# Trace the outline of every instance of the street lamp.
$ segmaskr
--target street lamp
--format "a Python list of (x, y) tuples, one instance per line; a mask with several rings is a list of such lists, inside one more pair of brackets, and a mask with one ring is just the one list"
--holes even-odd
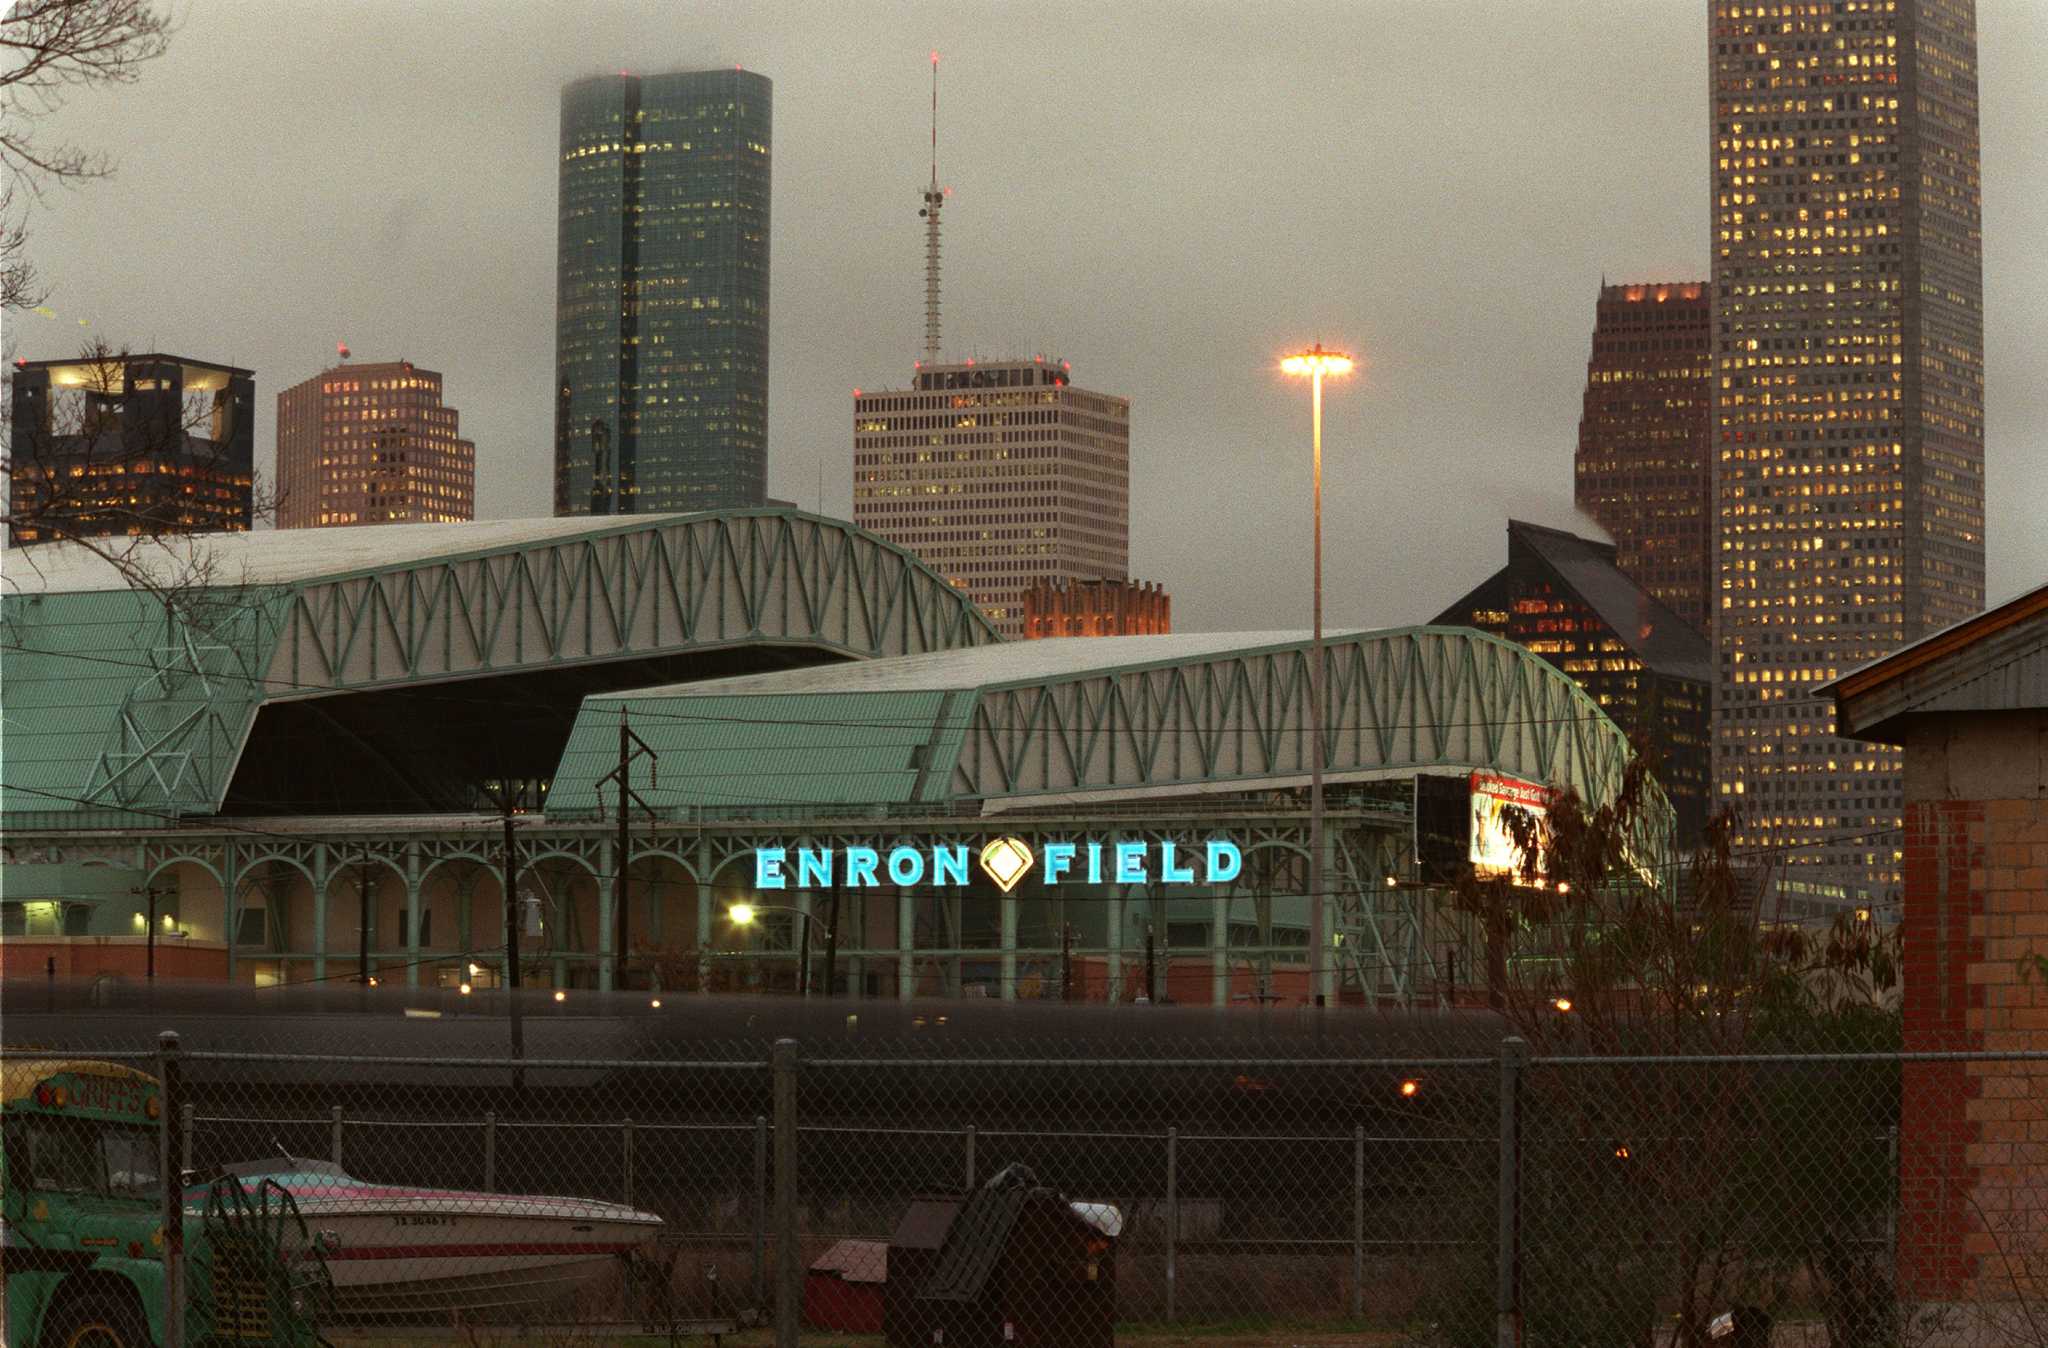
[(753, 924), (759, 914), (766, 912), (782, 912), (792, 914), (803, 920), (802, 932), (799, 953), (799, 989), (801, 997), (809, 998), (809, 957), (811, 929), (816, 923), (814, 916), (801, 908), (785, 906), (742, 903), (732, 904), (728, 909), (728, 916), (735, 926), (747, 926)]
[(1325, 656), (1322, 625), (1322, 393), (1324, 377), (1340, 377), (1352, 372), (1356, 364), (1349, 354), (1323, 348), (1319, 342), (1312, 348), (1282, 358), (1281, 371), (1291, 376), (1308, 376), (1311, 384), (1313, 479), (1313, 643), (1310, 676), (1311, 790), (1309, 977), (1310, 989), (1316, 1005), (1324, 1005), (1324, 934), (1325, 929), (1322, 782), (1324, 753), (1322, 719)]

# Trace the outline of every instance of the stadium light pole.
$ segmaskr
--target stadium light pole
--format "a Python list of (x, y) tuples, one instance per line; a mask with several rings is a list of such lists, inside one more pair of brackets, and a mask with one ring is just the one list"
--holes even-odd
[(1317, 1007), (1325, 1005), (1324, 963), (1328, 959), (1323, 834), (1323, 777), (1324, 739), (1322, 721), (1325, 654), (1322, 619), (1322, 407), (1324, 378), (1350, 374), (1356, 363), (1347, 353), (1324, 349), (1319, 341), (1314, 347), (1282, 358), (1281, 371), (1291, 376), (1308, 376), (1311, 388), (1313, 487), (1313, 639), (1310, 667), (1311, 796), (1310, 805), (1309, 985), (1311, 997)]

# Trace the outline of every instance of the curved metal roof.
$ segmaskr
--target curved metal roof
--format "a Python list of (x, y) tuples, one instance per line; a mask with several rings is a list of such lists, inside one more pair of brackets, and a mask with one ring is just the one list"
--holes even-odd
[[(1295, 632), (1058, 639), (689, 684), (586, 698), (554, 780), (547, 813), (569, 819), (597, 812), (596, 782), (616, 764), (620, 717), (661, 756), (656, 775), (633, 783), (650, 805), (672, 814), (764, 807), (954, 807), (976, 802), (983, 811), (1077, 800), (1291, 787), (1308, 778), (1310, 637)], [(1525, 649), (1469, 628), (1415, 627), (1327, 636), (1325, 771), (1336, 780), (1484, 769), (1573, 789), (1591, 800), (1611, 798), (1631, 753), (1625, 734), (1575, 682)]]
[(177, 590), (172, 598), (124, 586), (111, 566), (72, 544), (9, 551), (0, 608), (6, 759), (0, 811), (13, 824), (38, 816), (59, 827), (126, 812), (151, 819), (217, 812), (258, 711), (265, 703), (726, 648), (776, 644), (861, 660), (996, 642), (996, 631), (966, 597), (908, 553), (846, 523), (791, 510), (206, 535), (142, 553)]

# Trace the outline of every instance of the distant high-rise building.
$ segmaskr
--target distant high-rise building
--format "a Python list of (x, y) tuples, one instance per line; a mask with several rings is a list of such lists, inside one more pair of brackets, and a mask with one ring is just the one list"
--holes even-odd
[(17, 362), (13, 372), (10, 434), (11, 544), (25, 544), (65, 538), (248, 530), (253, 516), (253, 371), (160, 353)]
[(1074, 388), (1064, 363), (1036, 359), (919, 366), (910, 389), (855, 393), (853, 518), (858, 525), (910, 550), (974, 599), (1006, 638), (1025, 635), (1024, 592), (1040, 581), (1073, 578), (1127, 578), (1129, 510), (1129, 404), (1126, 399)]
[(771, 81), (753, 72), (723, 69), (644, 76), (602, 76), (571, 83), (561, 94), (555, 415), (555, 514), (617, 514), (759, 506), (766, 496), (767, 462)]
[(1562, 531), (1514, 520), (1508, 523), (1508, 564), (1432, 620), (1437, 625), (1474, 627), (1525, 647), (1581, 685), (1617, 725), (1641, 742), (1675, 811), (1680, 845), (1688, 850), (1697, 845), (1709, 807), (1708, 748), (1709, 696), (1714, 675), (1711, 647), (1701, 632), (1618, 568), (1618, 548)]
[(475, 444), (459, 437), (459, 413), (442, 404), (442, 375), (403, 362), (340, 364), (279, 393), (277, 407), (278, 529), (404, 522), (460, 522), (474, 519)]
[(1575, 502), (1614, 538), (1619, 569), (1703, 633), (1708, 630), (1711, 546), (1708, 426), (1711, 338), (1706, 285), (1693, 283), (1602, 286), (1599, 296), (1575, 460)]
[(1981, 609), (1984, 598), (1983, 350), (1976, 35), (1973, 0), (1710, 1), (1711, 69), (1716, 611), (1715, 780), (1720, 799), (1740, 808), (1739, 846), (1771, 848), (1796, 891), (1852, 903), (1897, 883), (1902, 767), (1896, 750), (1835, 737), (1831, 705), (1813, 691), (1830, 679)]
[(1171, 597), (1159, 584), (1130, 580), (1115, 581), (1096, 578), (1053, 578), (1037, 581), (1024, 592), (1024, 634), (1025, 639), (1164, 634), (1171, 633)]

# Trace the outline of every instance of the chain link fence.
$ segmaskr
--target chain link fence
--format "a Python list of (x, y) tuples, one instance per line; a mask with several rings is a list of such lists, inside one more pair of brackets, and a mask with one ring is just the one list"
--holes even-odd
[[(53, 1251), (90, 1252), (98, 1314), (123, 1295), (105, 1273), (163, 1263), (161, 1188), (184, 1212), (190, 1341), (225, 1335), (258, 1285), (274, 1341), (297, 1314), (331, 1338), (472, 1343), (525, 1334), (565, 1342), (718, 1335), (732, 1342), (897, 1345), (1196, 1343), (1490, 1346), (2048, 1344), (2048, 1122), (2036, 1122), (2032, 1091), (2048, 1055), (1862, 1054), (1653, 1058), (1537, 1056), (1496, 1034), (1492, 1051), (1341, 1056), (1345, 1041), (1215, 1057), (1205, 1046), (929, 1053), (892, 1044), (775, 1042), (767, 1052), (681, 1058), (455, 1057), (130, 1048), (8, 1054), (5, 1137), (10, 1294), (34, 1299), (46, 1330), (77, 1320)], [(96, 1064), (146, 1082), (156, 1113), (126, 1114), (93, 1082)], [(129, 1315), (171, 1341), (148, 1298), (171, 1296), (170, 1283), (136, 1275)], [(119, 1227), (120, 1202), (149, 1204), (127, 1250), (79, 1244)], [(169, 1169), (136, 1160), (145, 1134)]]

